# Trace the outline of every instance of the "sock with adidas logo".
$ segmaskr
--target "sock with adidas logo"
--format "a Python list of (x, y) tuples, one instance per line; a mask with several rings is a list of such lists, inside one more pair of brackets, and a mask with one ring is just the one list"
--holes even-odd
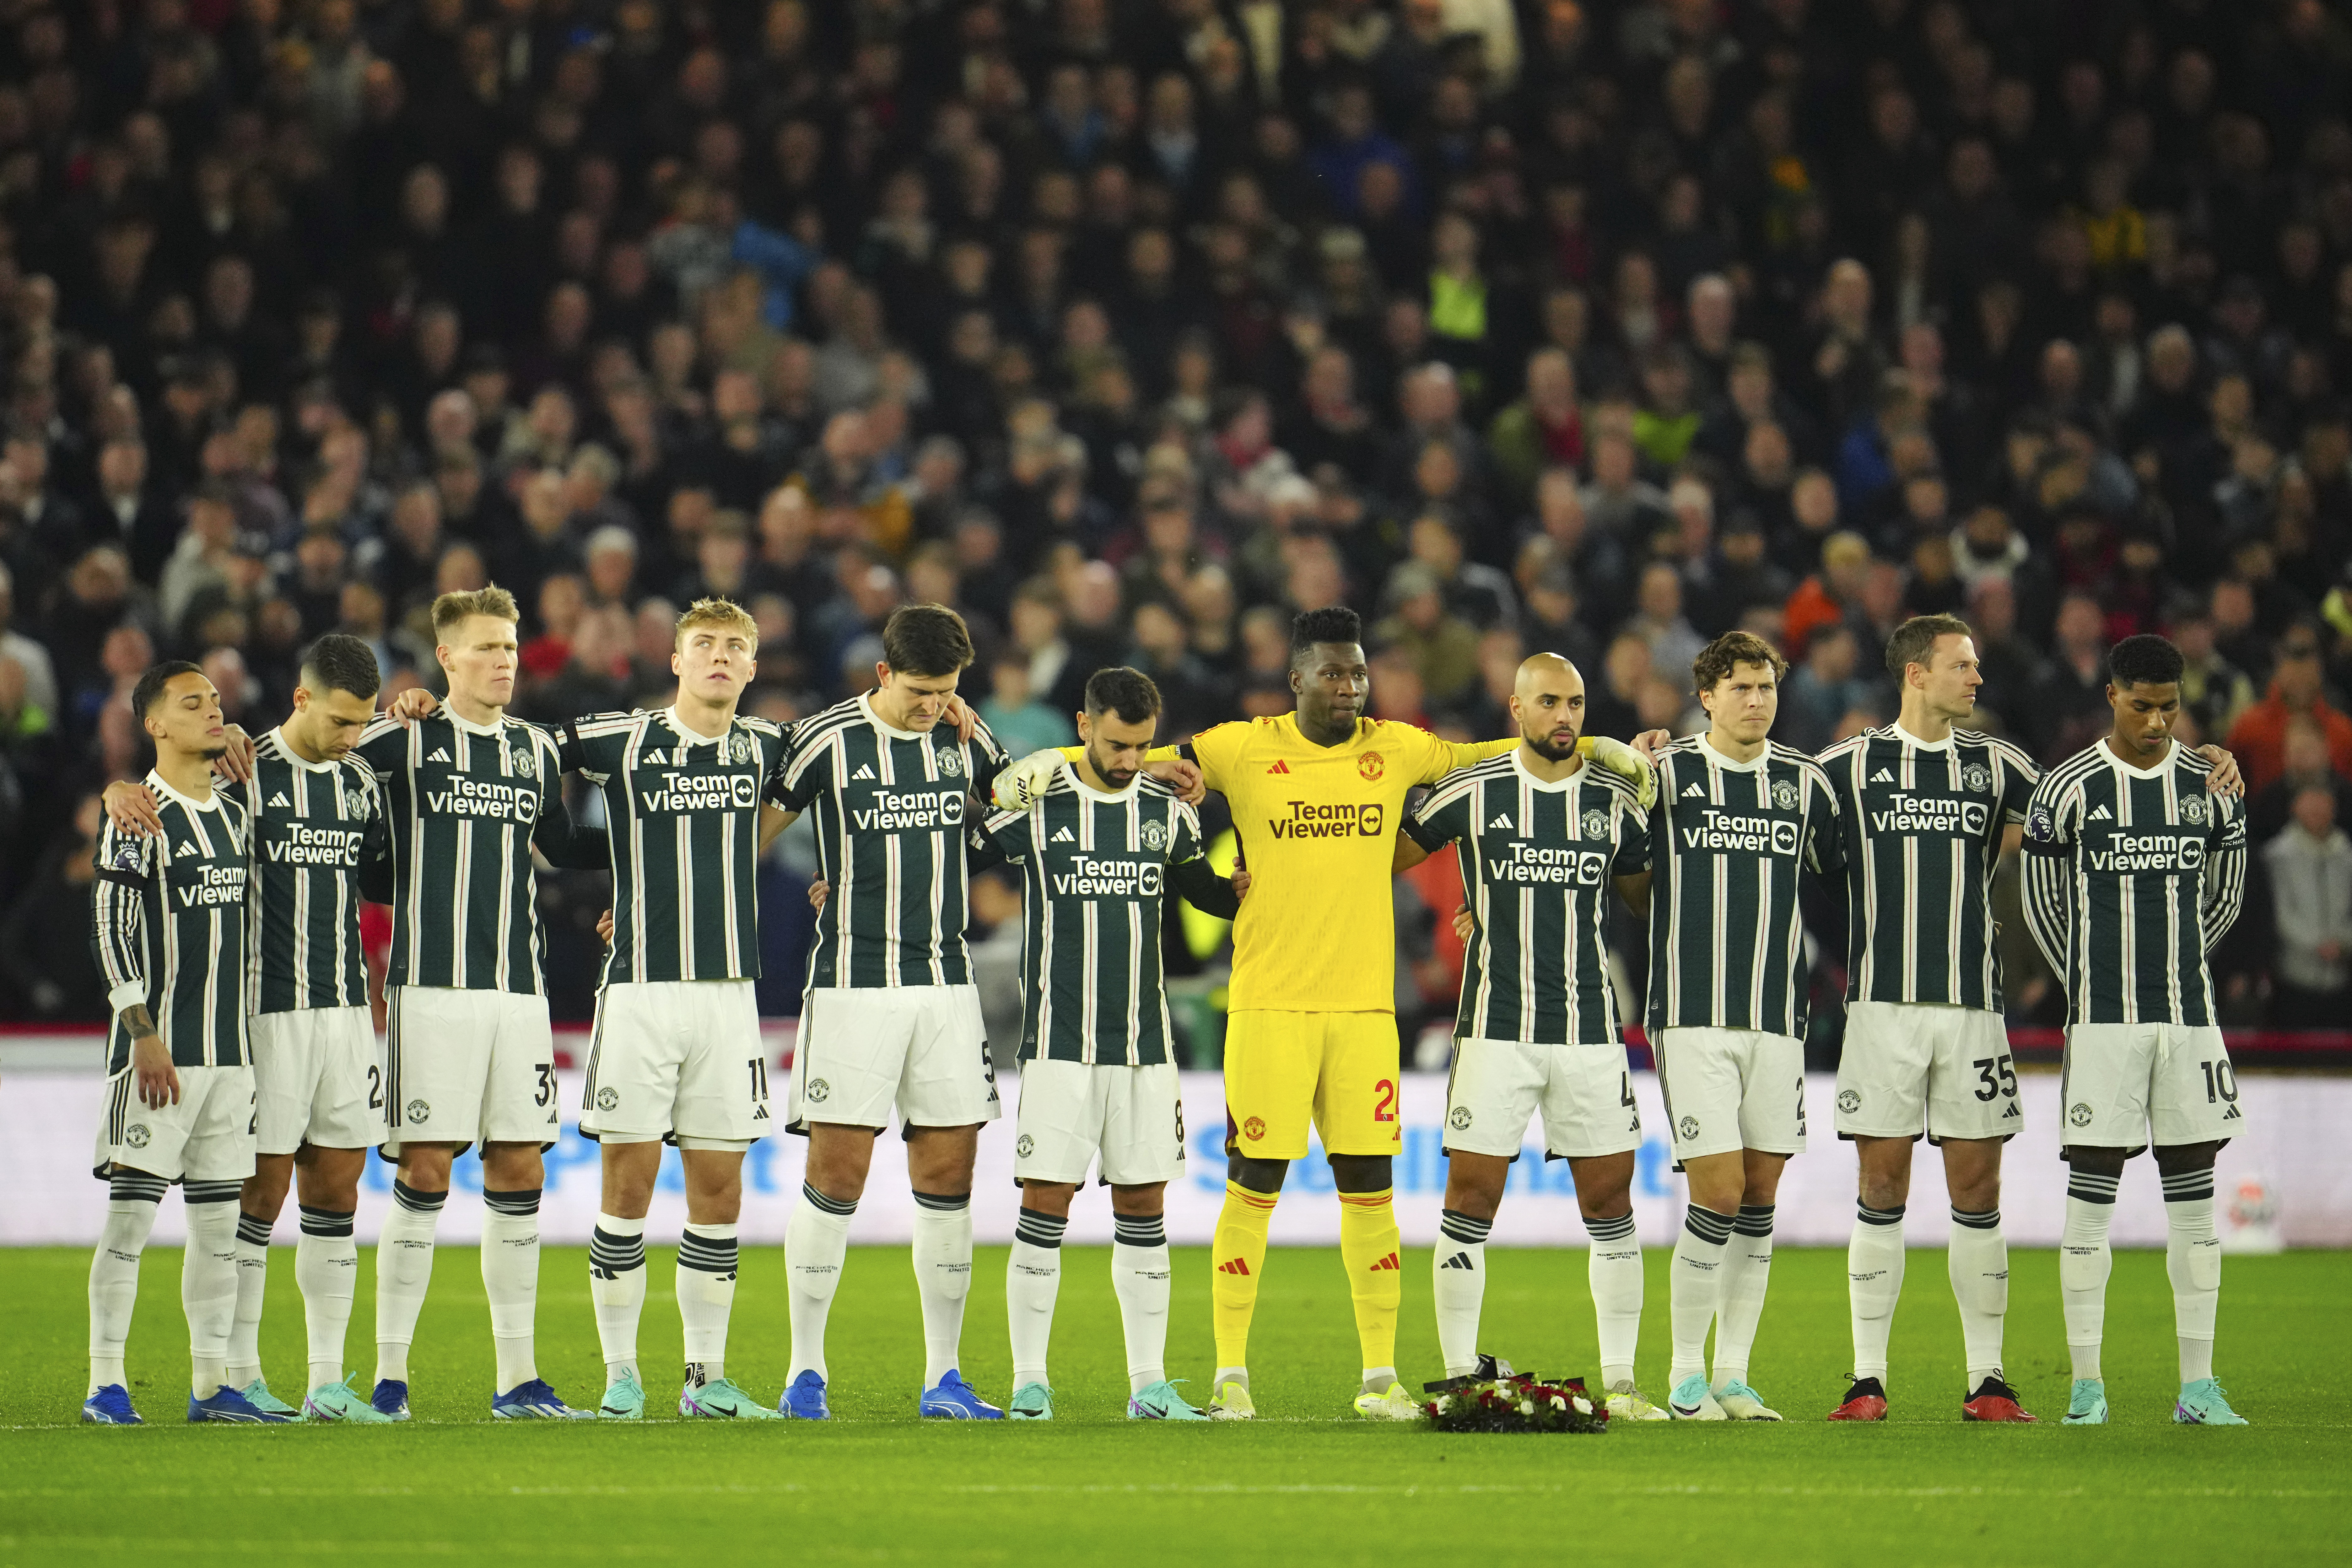
[(1213, 1241), (1213, 1269), (1212, 1282), (1213, 1331), (1222, 1383), (1229, 1371), (1245, 1367), (1247, 1342), (1265, 1262), (1270, 1220), (1276, 1200), (1276, 1194), (1258, 1193), (1230, 1181)]
[(1393, 1367), (1396, 1328), (1402, 1299), (1401, 1233), (1393, 1214), (1391, 1188), (1368, 1193), (1340, 1193), (1340, 1254), (1348, 1274), (1361, 1351), (1361, 1365), (1368, 1373)]
[(1446, 1377), (1463, 1376), (1475, 1370), (1476, 1348), (1486, 1276), (1485, 1251), (1492, 1223), (1450, 1208), (1441, 1211), (1441, 1239), (1433, 1255), (1433, 1283), (1438, 1334)]

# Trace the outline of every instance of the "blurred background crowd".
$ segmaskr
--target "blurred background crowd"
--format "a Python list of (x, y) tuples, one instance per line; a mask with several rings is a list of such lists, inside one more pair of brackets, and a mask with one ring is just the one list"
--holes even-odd
[[(1122, 660), (1159, 680), (1173, 732), (1287, 709), (1286, 629), (1295, 611), (1345, 602), (1367, 616), (1376, 713), (1466, 737), (1507, 733), (1509, 676), (1525, 651), (1555, 648), (1583, 668), (1595, 730), (1693, 729), (1688, 663), (1706, 637), (1745, 626), (1790, 657), (1776, 738), (1807, 750), (1895, 715), (1880, 648), (1906, 615), (1949, 610), (1978, 627), (1984, 723), (2052, 762), (2104, 731), (2103, 652), (2126, 634), (2162, 630), (2189, 655), (2183, 735), (2231, 746), (2250, 781), (2258, 889), (2225, 960), (2233, 1021), (2342, 1025), (2352, 1009), (2352, 19), (2341, 0), (0, 0), (0, 1018), (102, 1018), (85, 941), (94, 789), (147, 765), (126, 693), (157, 657), (199, 658), (248, 729), (282, 717), (304, 640), (339, 628), (373, 643), (393, 689), (437, 681), (427, 607), (436, 592), (499, 582), (526, 607), (520, 714), (539, 721), (667, 700), (673, 614), (711, 593), (751, 607), (764, 638), (751, 710), (787, 720), (870, 685), (881, 618), (910, 598), (959, 607), (982, 653), (964, 687), (1013, 752), (1066, 739), (1085, 676)], [(1399, 884), (1404, 1035), (1451, 1013), (1450, 857)], [(556, 1016), (588, 1013), (599, 889), (547, 879)], [(789, 839), (771, 868), (768, 1010), (795, 1011), (808, 848)], [(2016, 1014), (2047, 1018), (2056, 999), (2021, 942), (2009, 949)], [(1018, 953), (1017, 893), (976, 893), (975, 936)], [(1821, 988), (1835, 994), (1838, 910), (1822, 907)], [(1194, 931), (1180, 968), (1214, 958), (1215, 933)]]

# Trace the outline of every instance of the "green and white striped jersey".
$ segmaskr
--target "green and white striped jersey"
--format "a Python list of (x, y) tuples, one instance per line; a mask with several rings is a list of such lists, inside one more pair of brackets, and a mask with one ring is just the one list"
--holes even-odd
[(253, 904), (248, 912), (250, 1008), (256, 1014), (369, 1005), (367, 976), (360, 938), (360, 875), (362, 865), (384, 851), (387, 823), (373, 770), (352, 754), (332, 762), (309, 763), (294, 752), (279, 727), (257, 740), (253, 775), (242, 784), (226, 786), (247, 807), (252, 826)]
[(1516, 750), (1445, 775), (1404, 822), (1402, 830), (1431, 853), (1457, 841), (1474, 924), (1455, 1030), (1457, 1037), (1549, 1045), (1614, 1043), (1621, 1037), (1605, 945), (1612, 879), (1649, 868), (1649, 824), (1629, 782), (1595, 765), (1585, 765), (1556, 783), (1536, 779)]
[(2024, 839), (2024, 911), (2036, 943), (2067, 990), (2069, 1023), (2213, 1025), (2218, 1023), (2206, 953), (2224, 937), (2241, 910), (2248, 859), (2247, 830), (2241, 802), (2206, 792), (2211, 766), (2204, 757), (2175, 742), (2164, 762), (2145, 771), (2121, 762), (2102, 740), (2048, 771), (2030, 799)]
[(979, 834), (984, 845), (1023, 867), (1024, 878), (1024, 1029), (1019, 1057), (1118, 1066), (1153, 1065), (1172, 1059), (1161, 954), (1161, 923), (1168, 886), (1176, 868), (1201, 858), (1204, 849), (1197, 815), (1158, 780), (1140, 773), (1124, 792), (1109, 793), (1087, 785), (1066, 761), (1045, 791), (1027, 810), (992, 813)]
[(1801, 1037), (1805, 1029), (1808, 982), (1798, 889), (1801, 869), (1833, 870), (1838, 861), (1837, 804), (1827, 776), (1812, 759), (1774, 742), (1752, 763), (1738, 763), (1716, 751), (1702, 734), (1674, 742), (1658, 754), (1658, 794), (1652, 817), (1651, 962), (1647, 1008), (1648, 1028), (1711, 1027), (1751, 1029)]
[(968, 913), (964, 830), (968, 798), (989, 799), (995, 776), (1010, 760), (978, 720), (968, 743), (945, 723), (924, 734), (886, 725), (863, 694), (798, 721), (790, 730), (782, 795), (777, 803), (795, 812), (814, 807), (821, 874), (831, 889), (817, 922), (807, 984), (814, 989), (968, 984), (971, 974), (964, 937)]
[(2001, 1012), (2001, 979), (1990, 904), (1990, 881), (2007, 825), (2022, 822), (2039, 769), (2019, 747), (1979, 731), (1957, 729), (1942, 742), (1926, 742), (1891, 723), (1826, 748), (1818, 759), (1835, 792), (1848, 894), (1848, 999), (1953, 1005)]
[(757, 978), (761, 973), (756, 888), (761, 804), (781, 793), (785, 732), (768, 720), (738, 715), (724, 734), (705, 738), (685, 727), (674, 706), (660, 711), (592, 715), (559, 731), (560, 765), (599, 787), (605, 803), (614, 880), (614, 934), (604, 971), (604, 983)]
[(387, 984), (544, 994), (532, 849), (536, 847), (554, 865), (594, 869), (608, 863), (604, 835), (574, 832), (562, 800), (555, 742), (545, 731), (503, 714), (495, 725), (474, 725), (444, 707), (410, 725), (379, 717), (353, 749), (386, 789), (394, 885), (394, 921)]
[(249, 825), (243, 806), (221, 790), (201, 803), (175, 791), (152, 771), (143, 783), (155, 797), (163, 830), (152, 837), (124, 833), (108, 821), (100, 829), (95, 857), (92, 940), (115, 1016), (109, 1037), (109, 1075), (129, 1067), (132, 1040), (120, 1016), (124, 1008), (143, 1003), (177, 1067), (229, 1067), (248, 1064), (246, 986)]

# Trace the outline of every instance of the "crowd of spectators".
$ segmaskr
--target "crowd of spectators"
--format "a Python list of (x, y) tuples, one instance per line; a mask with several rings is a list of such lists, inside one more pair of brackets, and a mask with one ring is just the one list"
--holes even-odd
[(1807, 749), (1894, 715), (1878, 650), (1904, 616), (1951, 610), (1979, 628), (1985, 722), (2053, 761), (2102, 731), (2103, 650), (2131, 632), (2166, 631), (2190, 658), (2183, 736), (2230, 743), (2252, 784), (2263, 889), (2231, 983), (2236, 1020), (2341, 1021), (2352, 936), (2352, 726), (2342, 700), (2352, 647), (2352, 26), (2336, 0), (0, 0), (0, 1016), (102, 1014), (80, 943), (95, 787), (146, 765), (125, 694), (154, 658), (197, 658), (249, 729), (282, 715), (303, 641), (338, 628), (373, 644), (394, 689), (436, 679), (427, 607), (436, 592), (500, 582), (526, 606), (520, 714), (540, 721), (667, 699), (672, 615), (705, 594), (743, 601), (764, 637), (752, 710), (789, 719), (870, 684), (881, 617), (909, 598), (958, 606), (982, 651), (966, 688), (1014, 751), (1064, 738), (1086, 674), (1123, 659), (1160, 683), (1174, 730), (1286, 710), (1286, 626), (1295, 611), (1347, 602), (1367, 616), (1378, 715), (1491, 736), (1522, 653), (1553, 647), (1584, 669), (1596, 729), (1690, 728), (1689, 658), (1707, 637), (1745, 626), (1791, 657), (1779, 736)]

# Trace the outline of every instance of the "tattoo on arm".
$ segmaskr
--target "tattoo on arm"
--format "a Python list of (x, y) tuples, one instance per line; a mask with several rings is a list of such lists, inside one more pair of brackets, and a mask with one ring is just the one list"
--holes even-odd
[(122, 1012), (121, 1016), (126, 1028), (133, 1038), (140, 1038), (158, 1033), (147, 1005), (142, 1003), (134, 1005)]

